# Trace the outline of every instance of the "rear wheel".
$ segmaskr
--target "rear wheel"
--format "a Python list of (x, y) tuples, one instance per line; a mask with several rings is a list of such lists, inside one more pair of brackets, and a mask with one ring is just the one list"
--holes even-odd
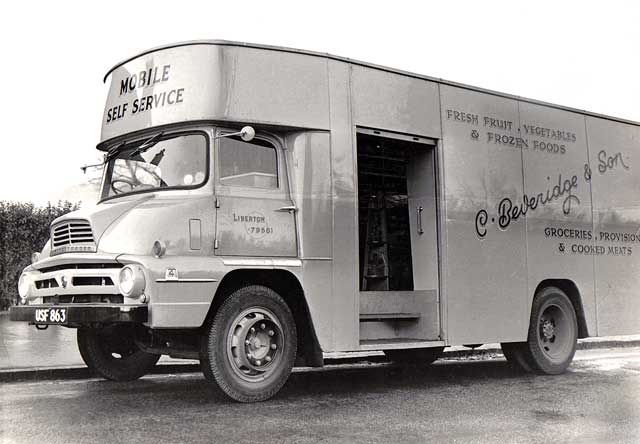
[(577, 317), (572, 303), (563, 291), (555, 287), (547, 287), (539, 292), (534, 299), (532, 310), (527, 344), (525, 348), (525, 356), (535, 372), (542, 374), (559, 374), (564, 372), (570, 364), (574, 356), (576, 350), (578, 331)]
[(292, 313), (284, 300), (272, 289), (258, 285), (242, 287), (229, 296), (219, 308), (208, 328), (201, 352), (201, 366), (205, 377), (214, 383), (228, 397), (241, 402), (254, 402), (266, 400), (274, 395), (282, 388), (290, 374), (296, 355), (297, 341), (295, 323)]
[(445, 347), (433, 347), (431, 348), (405, 349), (387, 350), (384, 351), (385, 355), (395, 362), (429, 365), (437, 360), (441, 355)]
[(577, 317), (572, 303), (563, 291), (555, 287), (546, 287), (536, 294), (533, 302), (527, 341), (518, 343), (505, 343), (501, 344), (503, 352), (508, 361), (520, 369), (530, 372), (553, 375), (563, 373), (572, 361), (576, 348), (578, 333)]
[(77, 332), (77, 341), (80, 353), (87, 366), (106, 379), (117, 381), (128, 381), (137, 379), (148, 373), (155, 366), (161, 355), (147, 353), (141, 350), (135, 342), (136, 332), (136, 326), (121, 324), (115, 324), (100, 329), (86, 328), (79, 328)]

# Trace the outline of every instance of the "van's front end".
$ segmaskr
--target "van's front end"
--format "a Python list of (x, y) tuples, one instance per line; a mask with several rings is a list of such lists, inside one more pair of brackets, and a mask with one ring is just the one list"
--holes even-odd
[[(42, 252), (34, 256), (34, 262), (23, 271), (19, 281), (19, 305), (10, 309), (10, 320), (29, 322), (42, 329), (51, 324), (77, 328), (81, 354), (89, 366), (110, 379), (123, 380), (134, 379), (148, 372), (162, 353), (174, 353), (179, 356), (197, 357), (196, 329), (202, 326), (219, 282), (224, 274), (224, 265), (214, 254), (215, 201), (210, 179), (212, 175), (211, 148), (214, 126), (180, 125), (174, 128), (152, 129), (107, 143), (99, 204), (61, 216), (51, 224), (50, 238)], [(181, 343), (168, 350), (168, 343)]]
[[(218, 279), (216, 261), (212, 259), (214, 213), (212, 188), (207, 186), (210, 173), (210, 149), (211, 129), (192, 127), (145, 134), (111, 144), (106, 159), (99, 205), (70, 213), (55, 220), (51, 226), (51, 238), (35, 262), (24, 270), (19, 282), (20, 305), (11, 310), (11, 319), (43, 324), (60, 324), (75, 327), (112, 322), (142, 322), (163, 327), (188, 327), (201, 325), (203, 318), (202, 304), (210, 303), (210, 295)], [(163, 302), (169, 305), (163, 284), (196, 282), (200, 285), (180, 289), (183, 296), (179, 308), (171, 307), (171, 314), (163, 310)], [(150, 304), (159, 304), (157, 312), (149, 310)]]
[[(303, 269), (296, 226), (297, 208), (292, 197), (286, 143), (304, 148), (319, 136), (304, 129), (326, 127), (326, 116), (308, 105), (325, 102), (327, 93), (315, 87), (327, 74), (315, 58), (224, 43), (194, 43), (158, 48), (114, 66), (105, 79), (111, 79), (98, 147), (104, 154), (103, 175), (98, 204), (61, 216), (51, 224), (51, 239), (19, 278), (19, 304), (10, 310), (10, 320), (27, 322), (41, 329), (54, 324), (78, 329), (79, 352), (89, 367), (110, 380), (131, 380), (146, 374), (162, 355), (200, 359), (205, 375), (229, 396), (242, 402), (268, 399), (283, 386), (298, 355), (317, 365), (323, 361), (302, 286)], [(328, 196), (313, 200), (316, 218), (330, 215)], [(300, 84), (291, 83), (301, 70), (307, 73)], [(315, 186), (327, 187), (325, 178)], [(321, 238), (325, 235), (314, 229), (314, 236)]]
[[(97, 204), (63, 216), (52, 222), (50, 240), (33, 263), (23, 271), (19, 284), (19, 305), (11, 309), (11, 319), (41, 325), (59, 324), (71, 327), (87, 328), (113, 323), (142, 325), (152, 328), (194, 328), (202, 325), (223, 272), (221, 261), (214, 256), (215, 219), (213, 141), (220, 126), (212, 123), (214, 99), (219, 53), (216, 45), (175, 47), (144, 53), (113, 68), (105, 78), (110, 85), (102, 121), (101, 139), (98, 148), (104, 153), (103, 176)], [(236, 122), (226, 124), (227, 132), (234, 130)]]

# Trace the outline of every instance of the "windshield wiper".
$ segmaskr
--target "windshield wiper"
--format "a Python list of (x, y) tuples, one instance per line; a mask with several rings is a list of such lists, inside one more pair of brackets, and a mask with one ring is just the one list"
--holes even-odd
[[(84, 174), (88, 168), (93, 167), (99, 167), (107, 163), (112, 159), (118, 155), (123, 149), (128, 142), (123, 140), (123, 142), (108, 150), (103, 162), (98, 164), (86, 165), (80, 167)], [(129, 157), (133, 157), (137, 155), (145, 152), (149, 149), (157, 144), (164, 133), (160, 132), (152, 136), (141, 144)], [(160, 156), (158, 163), (162, 158)]]
[(132, 158), (140, 154), (145, 152), (149, 149), (157, 144), (160, 140), (164, 133), (161, 132), (151, 137), (144, 142), (136, 149), (132, 153), (130, 157)]
[(108, 151), (104, 161), (103, 163), (106, 163), (117, 155), (118, 155), (121, 150), (125, 147), (126, 143), (127, 142), (123, 142), (118, 145), (112, 148)]

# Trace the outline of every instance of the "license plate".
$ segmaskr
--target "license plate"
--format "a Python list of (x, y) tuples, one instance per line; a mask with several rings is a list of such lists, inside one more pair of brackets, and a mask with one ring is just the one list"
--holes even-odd
[(40, 308), (35, 310), (35, 317), (34, 322), (37, 324), (66, 324), (67, 320), (67, 308)]

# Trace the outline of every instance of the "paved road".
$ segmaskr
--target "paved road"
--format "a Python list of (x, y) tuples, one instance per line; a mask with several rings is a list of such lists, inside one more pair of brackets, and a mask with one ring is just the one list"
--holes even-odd
[[(4, 312), (0, 314), (0, 373), (4, 370), (28, 370), (36, 368), (51, 368), (85, 366), (78, 350), (76, 335), (76, 329), (59, 326), (50, 326), (45, 330), (39, 330), (25, 322), (10, 322), (8, 313)], [(161, 359), (161, 363), (183, 363), (183, 360), (174, 360), (164, 355)]]
[(81, 364), (82, 360), (77, 349), (75, 330), (59, 326), (51, 326), (46, 330), (39, 331), (35, 327), (22, 322), (11, 322), (7, 313), (0, 313), (0, 369), (76, 365)]
[(548, 377), (516, 374), (502, 358), (485, 361), (445, 361), (423, 369), (405, 369), (388, 364), (340, 366), (311, 371), (297, 371), (278, 397), (265, 403), (245, 405), (212, 398), (201, 375), (194, 374), (146, 377), (133, 383), (115, 383), (98, 380), (8, 383), (0, 388), (0, 440), (3, 444), (24, 443), (132, 443), (293, 442), (521, 442), (640, 442), (640, 348), (579, 351), (570, 372), (560, 376)]

